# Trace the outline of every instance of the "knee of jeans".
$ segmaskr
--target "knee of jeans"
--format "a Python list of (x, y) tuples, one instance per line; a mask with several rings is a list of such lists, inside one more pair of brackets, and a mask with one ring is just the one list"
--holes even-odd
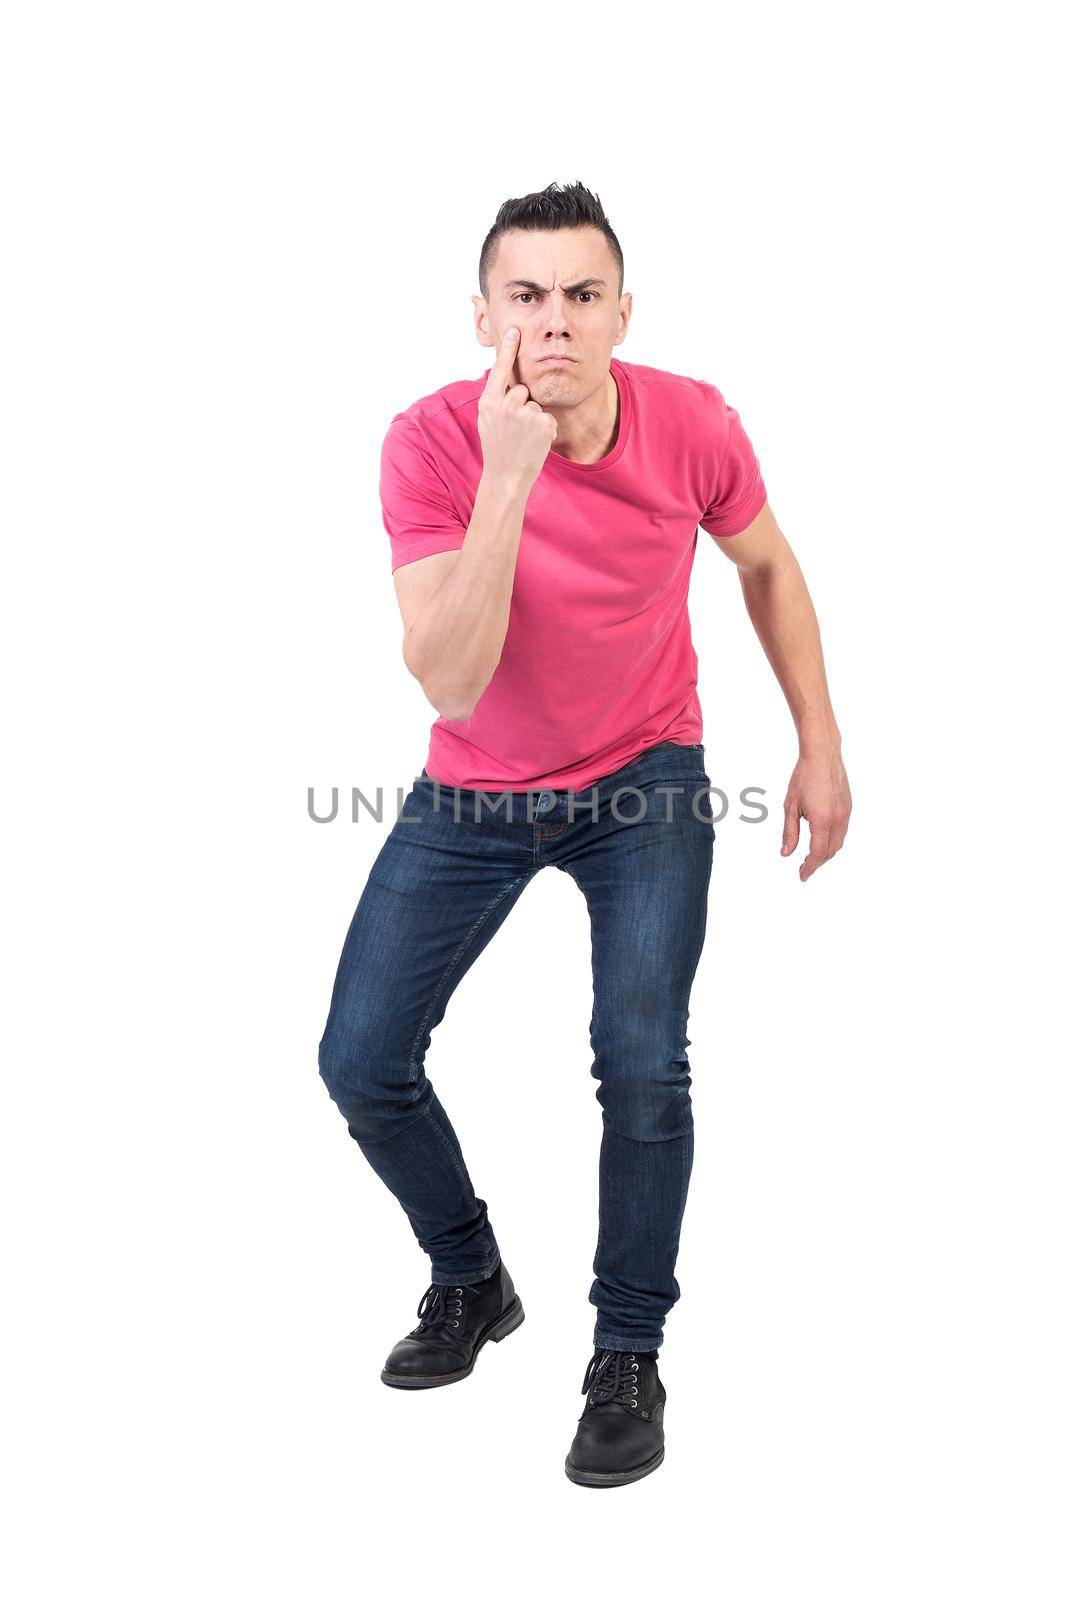
[(618, 1063), (602, 1062), (600, 1072), (596, 1063), (593, 1072), (602, 1079), (597, 1094), (606, 1127), (626, 1138), (641, 1142), (667, 1141), (687, 1136), (693, 1127), (689, 1072), (686, 1060), (668, 1060), (661, 1058), (643, 1064), (633, 1063), (624, 1068)]
[(686, 1029), (687, 1013), (682, 1007), (666, 1005), (661, 994), (637, 984), (624, 994), (596, 1007), (590, 1034), (595, 1052), (592, 1074), (599, 1082), (597, 1098), (602, 1107), (605, 1125), (623, 1136), (644, 1142), (676, 1139), (689, 1133), (693, 1127)]
[(353, 1137), (371, 1143), (388, 1137), (418, 1104), (427, 1082), (418, 1069), (414, 1081), (408, 1054), (386, 1035), (364, 1029), (346, 1030), (328, 1025), (318, 1051), (319, 1071), (331, 1097), (346, 1120)]

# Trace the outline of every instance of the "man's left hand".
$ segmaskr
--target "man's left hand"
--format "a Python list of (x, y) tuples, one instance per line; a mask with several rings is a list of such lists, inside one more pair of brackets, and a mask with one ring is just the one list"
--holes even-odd
[(851, 796), (848, 780), (840, 752), (836, 750), (825, 754), (800, 756), (793, 772), (784, 805), (784, 826), (781, 853), (785, 858), (793, 853), (799, 842), (801, 817), (808, 821), (810, 832), (809, 850), (800, 869), (800, 881), (805, 882), (821, 866), (835, 855), (844, 843), (851, 811)]

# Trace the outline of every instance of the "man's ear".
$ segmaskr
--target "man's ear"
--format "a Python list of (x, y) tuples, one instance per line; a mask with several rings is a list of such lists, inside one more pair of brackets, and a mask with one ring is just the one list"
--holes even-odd
[(617, 336), (613, 342), (615, 346), (622, 343), (626, 336), (632, 308), (632, 297), (629, 291), (620, 296), (619, 324)]
[(490, 348), (496, 348), (495, 343), (488, 330), (489, 317), (488, 303), (482, 295), (474, 293), (471, 297), (474, 313), (476, 338), (483, 347)]

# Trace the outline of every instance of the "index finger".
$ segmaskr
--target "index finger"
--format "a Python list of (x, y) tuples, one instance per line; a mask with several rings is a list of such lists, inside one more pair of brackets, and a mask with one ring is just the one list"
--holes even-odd
[(504, 394), (512, 377), (519, 346), (519, 328), (512, 327), (506, 331), (498, 350), (496, 360), (492, 368), (486, 385), (487, 389)]
[(802, 882), (807, 881), (830, 857), (834, 853), (830, 848), (830, 827), (824, 824), (814, 827), (810, 826), (809, 851), (801, 867), (799, 876)]

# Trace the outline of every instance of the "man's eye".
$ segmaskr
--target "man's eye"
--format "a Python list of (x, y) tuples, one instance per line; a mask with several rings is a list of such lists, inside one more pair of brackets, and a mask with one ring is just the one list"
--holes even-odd
[[(513, 299), (518, 302), (524, 303), (528, 303), (535, 297), (533, 291), (521, 291), (514, 295)], [(577, 299), (591, 301), (599, 297), (596, 291), (579, 291), (576, 297)]]

